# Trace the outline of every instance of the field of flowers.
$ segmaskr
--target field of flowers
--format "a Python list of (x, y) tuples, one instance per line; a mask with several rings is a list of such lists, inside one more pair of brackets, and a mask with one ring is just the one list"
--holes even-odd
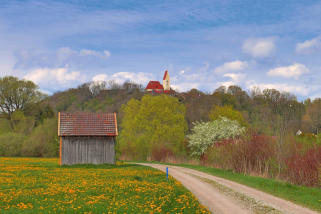
[(80, 165), (68, 167), (66, 166), (60, 167), (57, 159), (23, 158), (0, 158), (0, 207), (1, 213), (116, 213), (209, 213), (209, 211), (198, 202), (195, 197), (178, 182), (171, 178), (167, 181), (164, 173), (150, 168), (131, 164), (117, 165)]

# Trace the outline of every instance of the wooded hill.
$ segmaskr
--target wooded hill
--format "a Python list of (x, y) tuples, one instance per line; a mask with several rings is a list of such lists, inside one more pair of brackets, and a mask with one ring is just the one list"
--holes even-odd
[[(254, 90), (247, 92), (238, 86), (231, 86), (227, 88), (223, 87), (218, 88), (211, 94), (200, 91), (196, 89), (181, 93), (177, 92), (169, 96), (175, 97), (186, 106), (186, 119), (190, 129), (194, 121), (208, 121), (210, 111), (214, 105), (221, 106), (231, 105), (235, 110), (240, 111), (248, 123), (259, 132), (275, 136), (283, 122), (287, 124), (286, 130), (294, 133), (300, 129), (304, 132), (314, 133), (318, 133), (321, 126), (321, 99), (316, 99), (312, 102), (309, 98), (303, 102), (299, 102), (294, 95), (273, 89), (258, 90)], [(113, 84), (107, 88), (105, 84), (93, 86), (92, 83), (87, 83), (79, 86), (79, 87), (56, 93), (46, 98), (41, 105), (49, 104), (55, 113), (62, 111), (72, 112), (77, 111), (106, 112), (115, 112), (120, 113), (120, 109), (122, 105), (127, 103), (131, 99), (136, 99), (140, 100), (147, 93), (142, 86), (128, 82), (122, 85)], [(123, 115), (119, 114), (119, 120), (121, 121)]]
[[(40, 93), (34, 83), (13, 77), (0, 78), (0, 156), (22, 156), (53, 157), (58, 156), (57, 125), (57, 112), (69, 112), (85, 111), (94, 112), (116, 112), (119, 126), (118, 151), (118, 158), (124, 159), (149, 160), (165, 161), (169, 158), (182, 161), (199, 160), (203, 163), (240, 172), (250, 173), (254, 172), (263, 175), (283, 177), (299, 184), (316, 185), (321, 178), (320, 162), (321, 158), (321, 99), (300, 101), (292, 94), (272, 89), (244, 91), (240, 86), (220, 87), (212, 93), (205, 93), (196, 89), (185, 92), (176, 92), (169, 95), (151, 94), (145, 91), (141, 85), (129, 82), (119, 85), (112, 81), (108, 82), (90, 82), (65, 91), (57, 92), (51, 96), (46, 96)], [(299, 129), (303, 134), (299, 136), (295, 136)], [(208, 135), (208, 139), (200, 140), (200, 138)], [(231, 133), (220, 133), (225, 131), (231, 129)]]

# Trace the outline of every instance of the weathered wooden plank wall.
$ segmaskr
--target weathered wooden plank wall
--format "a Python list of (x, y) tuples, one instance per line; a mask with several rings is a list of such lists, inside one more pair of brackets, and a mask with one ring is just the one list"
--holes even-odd
[(73, 137), (67, 136), (69, 137), (62, 137), (62, 160), (62, 164), (70, 165), (75, 164), (83, 164), (87, 163), (98, 164), (106, 163), (115, 164), (115, 142), (114, 137)]

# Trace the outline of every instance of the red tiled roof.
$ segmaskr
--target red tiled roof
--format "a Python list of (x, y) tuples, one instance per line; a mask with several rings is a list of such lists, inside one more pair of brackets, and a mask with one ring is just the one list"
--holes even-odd
[(163, 80), (165, 80), (166, 77), (168, 73), (167, 69), (164, 74)]
[(159, 81), (150, 81), (147, 86), (146, 89), (159, 89), (163, 90), (163, 86), (161, 85)]
[(93, 113), (85, 112), (73, 113), (69, 113), (61, 112), (59, 113), (58, 130), (58, 135), (61, 136), (118, 136), (116, 113)]

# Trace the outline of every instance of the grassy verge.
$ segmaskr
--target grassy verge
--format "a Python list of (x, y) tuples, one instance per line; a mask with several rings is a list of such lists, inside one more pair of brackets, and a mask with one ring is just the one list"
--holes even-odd
[(58, 159), (22, 158), (0, 158), (0, 207), (1, 213), (164, 213), (209, 213), (207, 209), (202, 206), (193, 195), (178, 182), (171, 178), (167, 180), (163, 172), (146, 167), (140, 166), (134, 164), (112, 165), (91, 165), (59, 166)]
[[(273, 195), (293, 202), (300, 205), (307, 207), (314, 210), (321, 211), (321, 188), (313, 187), (309, 187), (290, 184), (285, 182), (273, 179), (251, 176), (243, 174), (238, 173), (234, 173), (231, 171), (202, 166), (193, 165), (185, 164), (179, 164), (161, 163), (162, 164), (180, 166), (197, 170), (223, 178), (251, 187)], [(158, 163), (160, 162), (147, 162), (150, 163)]]

